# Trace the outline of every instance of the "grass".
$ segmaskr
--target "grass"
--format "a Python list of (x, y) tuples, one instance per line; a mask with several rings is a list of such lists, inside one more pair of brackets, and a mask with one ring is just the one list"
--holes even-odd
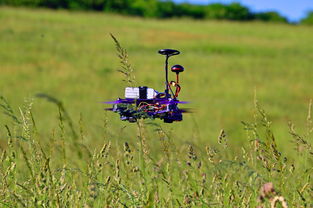
[[(265, 194), (263, 206), (268, 206), (274, 195), (283, 196), (291, 207), (312, 207), (312, 159), (311, 118), (307, 106), (311, 97), (311, 65), (313, 44), (312, 27), (274, 24), (178, 20), (148, 20), (96, 13), (86, 13), (59, 11), (19, 9), (2, 7), (0, 11), (0, 71), (1, 109), (9, 116), (1, 115), (0, 132), (1, 158), (1, 172), (0, 202), (2, 207), (104, 207), (249, 207), (262, 206), (259, 190), (266, 182), (272, 182), (276, 190)], [(184, 116), (184, 122), (166, 125), (158, 121), (130, 124), (121, 122), (116, 114), (103, 112), (104, 107), (100, 102), (123, 96), (123, 78), (116, 70), (120, 65), (110, 33), (114, 34), (128, 52), (137, 82), (159, 90), (163, 89), (163, 58), (155, 52), (162, 48), (173, 48), (181, 50), (182, 54), (170, 60), (171, 64), (181, 63), (186, 69), (181, 78), (182, 91), (180, 99), (193, 101), (189, 105), (196, 113)], [(263, 108), (255, 101), (255, 90), (257, 99), (261, 101)], [(45, 99), (35, 97), (39, 92)], [(270, 115), (265, 114), (263, 107)]]
[[(12, 120), (11, 125), (5, 125), (6, 133), (7, 147), (2, 150), (0, 169), (1, 179), (0, 194), (2, 207), (257, 207), (266, 207), (278, 200), (293, 207), (311, 207), (312, 185), (311, 181), (313, 148), (308, 141), (312, 133), (312, 122), (310, 112), (307, 119), (308, 131), (305, 135), (298, 134), (291, 123), (290, 128), (297, 154), (292, 158), (279, 151), (271, 125), (265, 112), (256, 101), (255, 122), (249, 123), (243, 122), (248, 140), (247, 145), (234, 154), (234, 147), (228, 144), (228, 137), (223, 129), (218, 135), (218, 145), (209, 145), (198, 147), (192, 144), (184, 145), (179, 141), (173, 140), (176, 136), (164, 130), (161, 125), (154, 123), (145, 123), (141, 120), (137, 122), (137, 136), (122, 146), (109, 136), (108, 120), (104, 121), (103, 136), (99, 142), (104, 144), (91, 151), (89, 143), (85, 139), (84, 122), (81, 118), (79, 122), (80, 127), (72, 129), (71, 120), (67, 115), (66, 111), (59, 102), (55, 102), (59, 108), (58, 128), (52, 131), (48, 139), (42, 139), (32, 115), (32, 101), (27, 101), (16, 115), (4, 97), (1, 97), (1, 108)], [(158, 136), (153, 138), (147, 132), (149, 126), (155, 130)]]

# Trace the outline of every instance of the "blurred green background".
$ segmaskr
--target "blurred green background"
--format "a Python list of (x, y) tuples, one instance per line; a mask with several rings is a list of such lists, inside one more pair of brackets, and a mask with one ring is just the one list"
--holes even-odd
[[(100, 103), (123, 97), (125, 84), (122, 75), (116, 71), (120, 65), (110, 33), (114, 34), (129, 54), (129, 58), (135, 70), (137, 85), (145, 85), (160, 91), (164, 89), (164, 57), (157, 53), (158, 49), (169, 48), (180, 50), (181, 54), (170, 59), (170, 65), (181, 64), (186, 68), (181, 75), (181, 87), (180, 100), (191, 101), (186, 107), (192, 108), (194, 113), (185, 115), (183, 122), (172, 124), (164, 124), (160, 121), (154, 121), (173, 133), (174, 139), (183, 143), (191, 143), (198, 145), (215, 142), (221, 129), (225, 129), (231, 143), (238, 147), (247, 140), (241, 121), (253, 121), (255, 92), (258, 99), (270, 116), (281, 149), (289, 148), (291, 139), (287, 124), (290, 119), (297, 125), (304, 128), (309, 101), (312, 96), (313, 27), (309, 26), (278, 23), (216, 21), (212, 20), (174, 19), (158, 20), (88, 12), (72, 12), (60, 10), (33, 9), (0, 7), (0, 94), (7, 98), (17, 112), (25, 98), (33, 98), (38, 93), (44, 93), (55, 97), (63, 102), (77, 127), (81, 116), (84, 121), (88, 143), (95, 146), (102, 143), (101, 138), (103, 131), (103, 120), (109, 119), (110, 135), (120, 141), (131, 140), (135, 137), (135, 125), (120, 121), (118, 115), (110, 112), (104, 112), (104, 108), (110, 106)], [(37, 128), (44, 138), (54, 129), (58, 128), (58, 110), (56, 106), (41, 99), (34, 98), (33, 117), (37, 120)], [(7, 122), (6, 116), (1, 115), (1, 125)], [(3, 126), (0, 134), (5, 134)], [(151, 140), (154, 133), (151, 128)]]

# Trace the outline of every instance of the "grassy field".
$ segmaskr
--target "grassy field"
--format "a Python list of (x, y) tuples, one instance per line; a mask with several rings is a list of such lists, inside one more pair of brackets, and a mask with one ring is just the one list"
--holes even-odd
[[(309, 102), (312, 96), (313, 27), (280, 24), (198, 21), (186, 19), (176, 20), (156, 20), (133, 18), (97, 13), (86, 13), (59, 11), (18, 9), (2, 7), (0, 11), (0, 82), (1, 108), (7, 115), (0, 115), (1, 176), (0, 203), (3, 207), (218, 207), (254, 207), (261, 204), (259, 189), (267, 182), (273, 182), (277, 192), (269, 194), (284, 196), (290, 207), (312, 207), (313, 196), (312, 175), (312, 125), (308, 110)], [(128, 51), (130, 60), (134, 68), (137, 84), (145, 85), (161, 91), (163, 87), (163, 57), (157, 54), (158, 49), (171, 48), (180, 50), (182, 54), (171, 59), (169, 64), (181, 64), (186, 68), (181, 77), (182, 91), (179, 99), (192, 102), (186, 107), (193, 108), (194, 113), (185, 115), (184, 121), (170, 125), (157, 121), (131, 124), (120, 121), (117, 114), (103, 112), (103, 102), (123, 97), (125, 84), (117, 71), (119, 63), (110, 33), (114, 34)], [(59, 110), (57, 104), (35, 97), (40, 92), (59, 99), (65, 109)], [(291, 120), (296, 126), (297, 134), (287, 125)], [(256, 97), (262, 107), (255, 105)], [(265, 115), (263, 109), (270, 115)]]

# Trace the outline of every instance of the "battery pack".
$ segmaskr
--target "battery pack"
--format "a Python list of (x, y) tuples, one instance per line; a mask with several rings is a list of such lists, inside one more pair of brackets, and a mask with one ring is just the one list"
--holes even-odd
[(154, 89), (143, 86), (144, 87), (126, 87), (125, 90), (125, 98), (140, 99), (153, 99), (157, 94), (157, 93)]

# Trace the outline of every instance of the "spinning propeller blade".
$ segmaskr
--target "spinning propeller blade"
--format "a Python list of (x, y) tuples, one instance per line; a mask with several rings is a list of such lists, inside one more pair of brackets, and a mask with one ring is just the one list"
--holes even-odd
[(193, 110), (190, 108), (182, 108), (178, 110), (182, 113), (193, 113)]
[(117, 101), (112, 101), (104, 102), (102, 103), (109, 104), (117, 104), (122, 103), (120, 101), (116, 100)]
[(134, 103), (134, 99), (119, 99), (115, 101), (112, 101), (104, 102), (102, 103), (109, 104), (122, 104), (120, 103), (130, 104)]
[(109, 111), (113, 111), (113, 108), (106, 108), (103, 110)]
[(186, 101), (175, 101), (175, 103), (182, 104), (188, 104), (190, 102)]
[[(119, 104), (123, 103), (130, 104), (135, 103), (135, 100), (133, 99), (118, 99), (120, 100), (112, 101), (104, 102), (102, 103), (109, 104)], [(185, 101), (171, 100), (157, 100), (155, 101), (161, 104), (187, 104), (190, 102)], [(140, 100), (139, 98), (138, 100)]]

